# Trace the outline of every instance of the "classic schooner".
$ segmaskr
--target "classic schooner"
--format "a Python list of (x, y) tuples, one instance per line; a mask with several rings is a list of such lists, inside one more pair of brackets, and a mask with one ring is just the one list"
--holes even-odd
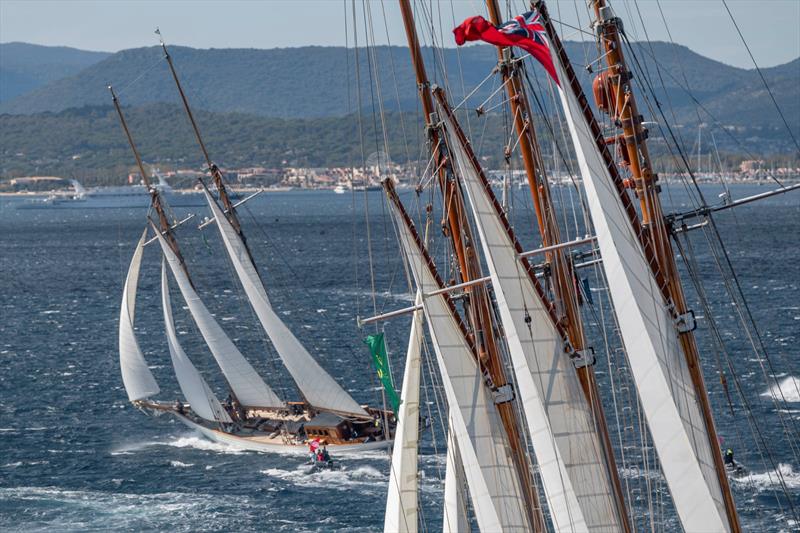
[[(625, 41), (622, 24), (605, 0), (589, 1), (599, 57), (593, 92), (598, 110), (608, 115), (606, 123), (594, 115), (543, 1), (532, 2), (530, 11), (504, 23), (496, 0), (485, 1), (490, 20), (473, 16), (454, 30), (457, 44), (479, 40), (498, 46), (500, 86), (515, 134), (506, 148), (507, 161), (518, 150), (528, 184), (542, 247), (525, 252), (515, 233), (507, 203), (498, 198), (444, 89), (432, 85), (427, 75), (410, 0), (399, 0), (421, 103), (429, 158), (419, 184), (435, 184), (441, 198), (442, 227), (451, 280), (447, 283), (390, 179), (384, 181), (386, 202), (416, 299), (414, 306), (359, 320), (364, 326), (412, 312), (396, 438), (390, 470), (383, 531), (414, 532), (431, 526), (421, 518), (418, 469), (421, 351), (427, 340), (446, 403), (445, 420), (447, 440), (442, 529), (446, 532), (467, 531), (476, 526), (481, 531), (629, 531), (664, 528), (652, 514), (652, 493), (637, 496), (650, 504), (650, 517), (638, 515), (628, 481), (624, 481), (616, 457), (636, 451), (612, 440), (594, 368), (597, 362), (582, 308), (585, 301), (573, 248), (591, 246), (589, 266), (599, 266), (613, 312), (613, 322), (625, 359), (624, 371), (633, 387), (641, 426), (639, 451), (664, 481), (678, 523), (672, 525), (689, 532), (736, 532), (744, 530), (728, 477), (739, 472), (724, 462), (695, 335), (697, 321), (685, 295), (674, 247), (686, 261), (682, 238), (693, 229), (708, 228), (718, 240), (712, 213), (760, 198), (798, 188), (793, 186), (718, 206), (705, 205), (688, 213), (665, 215), (659, 194), (661, 189), (647, 146), (648, 133), (639, 111), (624, 53)], [(535, 90), (514, 47), (522, 48), (547, 70), (564, 129), (560, 149), (571, 149), (579, 173), (587, 235), (566, 241), (562, 236), (529, 98)], [(784, 438), (797, 451), (797, 427), (786, 421)], [(797, 526), (798, 514), (787, 495), (786, 523)], [(435, 26), (426, 6), (419, 5), (430, 30)], [(718, 372), (727, 395), (726, 376), (720, 367)], [(710, 314), (700, 286), (701, 306)], [(774, 471), (785, 494), (782, 473)], [(704, 219), (690, 228), (687, 220)]]
[[(252, 309), (300, 394), (301, 401), (288, 401), (273, 390), (240, 351), (203, 302), (193, 283), (188, 266), (179, 249), (175, 228), (190, 220), (191, 216), (172, 223), (158, 188), (152, 186), (125, 119), (118, 97), (110, 86), (113, 102), (143, 181), (151, 194), (151, 213), (155, 213), (155, 221), (148, 215), (148, 224), (153, 236), (149, 240), (147, 227), (134, 250), (123, 292), (120, 319), (119, 350), (122, 375), (129, 400), (142, 410), (160, 413), (167, 412), (211, 440), (250, 450), (307, 453), (306, 442), (318, 440), (336, 448), (337, 453), (386, 448), (391, 441), (394, 421), (393, 414), (357, 403), (315, 359), (280, 318), (271, 304), (236, 214), (236, 207), (250, 197), (234, 205), (227, 191), (221, 171), (210, 158), (166, 47), (162, 41), (163, 51), (193, 129), (206, 161), (221, 205), (201, 180), (204, 196), (213, 217), (200, 228), (212, 223), (217, 226), (227, 255)], [(160, 402), (152, 399), (160, 390), (139, 346), (134, 326), (135, 306), (140, 268), (145, 245), (158, 241), (162, 254), (161, 282), (163, 315), (168, 348), (177, 380), (186, 402)], [(228, 399), (222, 403), (181, 346), (174, 326), (170, 293), (170, 272), (193, 320), (225, 379)]]

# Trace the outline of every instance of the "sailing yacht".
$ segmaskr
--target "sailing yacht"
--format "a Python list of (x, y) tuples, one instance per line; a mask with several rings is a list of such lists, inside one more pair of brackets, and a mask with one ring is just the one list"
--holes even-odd
[[(416, 304), (360, 320), (361, 326), (412, 313), (412, 317), (384, 519), (384, 532), (414, 532), (431, 526), (421, 515), (418, 469), (421, 346), (432, 346), (431, 383), (440, 382), (445, 405), (447, 443), (442, 531), (494, 531), (624, 532), (665, 527), (652, 512), (654, 506), (672, 505), (679, 528), (689, 532), (740, 532), (744, 527), (722, 456), (695, 335), (697, 320), (687, 301), (673, 248), (682, 245), (686, 231), (714, 226), (713, 213), (758, 199), (759, 195), (674, 215), (663, 214), (657, 181), (623, 50), (622, 23), (604, 0), (589, 1), (603, 67), (594, 82), (596, 108), (609, 116), (604, 125), (590, 106), (543, 1), (532, 2), (532, 10), (504, 23), (497, 0), (486, 0), (490, 21), (476, 15), (454, 30), (457, 45), (479, 40), (498, 46), (497, 73), (505, 90), (516, 135), (510, 142), (522, 157), (542, 247), (525, 251), (517, 237), (504, 203), (499, 202), (444, 90), (428, 80), (410, 0), (399, 0), (421, 102), (430, 159), (419, 181), (439, 188), (451, 281), (445, 283), (434, 258), (390, 180), (383, 181), (386, 201)], [(592, 246), (591, 257), (607, 287), (614, 319), (611, 334), (619, 336), (627, 382), (635, 389), (631, 408), (637, 409), (639, 437), (634, 447), (612, 441), (594, 368), (598, 362), (583, 323), (583, 298), (571, 248)], [(512, 49), (519, 46), (547, 70), (563, 124), (561, 143), (569, 143), (582, 185), (588, 235), (568, 240), (562, 238), (528, 98), (534, 89)], [(619, 453), (639, 453), (665, 485), (633, 497), (616, 463)], [(789, 506), (785, 516), (790, 528), (798, 523), (780, 471), (775, 471)], [(795, 451), (797, 434), (790, 422), (784, 436)], [(783, 194), (799, 186), (782, 187), (767, 194)], [(544, 264), (533, 265), (532, 257), (544, 258)], [(639, 513), (644, 500), (649, 516)], [(686, 222), (705, 219), (692, 227)]]
[[(209, 167), (222, 207), (202, 181), (204, 198), (213, 216), (203, 226), (214, 223), (217, 227), (227, 255), (252, 309), (300, 394), (300, 401), (291, 401), (278, 395), (240, 351), (206, 306), (197, 291), (179, 247), (175, 229), (193, 217), (172, 223), (166, 211), (166, 203), (159, 188), (152, 186), (113, 88), (109, 87), (114, 105), (145, 185), (151, 197), (151, 217), (135, 248), (123, 290), (119, 330), (119, 354), (122, 377), (129, 400), (141, 410), (158, 414), (168, 413), (209, 439), (247, 450), (270, 452), (307, 453), (307, 444), (315, 440), (336, 448), (336, 454), (386, 448), (391, 442), (394, 420), (391, 412), (359, 404), (315, 359), (280, 318), (272, 305), (247, 243), (235, 210), (245, 199), (234, 205), (229, 196), (219, 168), (211, 162), (165, 46), (164, 51)], [(162, 255), (161, 284), (163, 316), (168, 349), (177, 380), (186, 401), (166, 402), (153, 399), (161, 391), (140, 349), (134, 324), (139, 275), (145, 246), (157, 241)], [(173, 321), (170, 288), (170, 273), (199, 332), (217, 364), (227, 386), (227, 399), (222, 402), (181, 346)]]

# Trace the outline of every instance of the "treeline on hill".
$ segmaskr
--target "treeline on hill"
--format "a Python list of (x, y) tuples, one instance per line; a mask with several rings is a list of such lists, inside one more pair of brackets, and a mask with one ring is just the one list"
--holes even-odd
[[(342, 117), (295, 119), (272, 118), (245, 114), (197, 111), (196, 115), (213, 158), (224, 169), (260, 166), (269, 168), (360, 166), (372, 154), (385, 149), (381, 120), (370, 113), (353, 114)], [(89, 184), (120, 184), (134, 168), (134, 160), (112, 106), (99, 106), (70, 109), (57, 113), (42, 113), (34, 115), (0, 115), (0, 178), (30, 175), (52, 175), (79, 179)], [(153, 104), (125, 110), (129, 125), (144, 160), (159, 165), (163, 170), (203, 168), (204, 164), (183, 109), (172, 104)], [(474, 147), (487, 169), (505, 169), (503, 150), (506, 143), (516, 144), (507, 117), (492, 114), (478, 118), (474, 112), (463, 112), (463, 127), (469, 128)], [(412, 112), (385, 114), (386, 140), (390, 157), (397, 164), (424, 158), (424, 130), (419, 114)], [(681, 167), (665, 149), (666, 144), (653, 133), (651, 145), (654, 156), (662, 158), (659, 167), (664, 173)], [(545, 121), (539, 119), (537, 124), (546, 160), (551, 160), (553, 147)], [(748, 159), (752, 154), (729, 155), (722, 151), (720, 158), (725, 169), (734, 169), (742, 159)], [(689, 130), (681, 135), (690, 152), (695, 133)], [(571, 149), (562, 145), (563, 156), (571, 160)], [(519, 166), (518, 157), (513, 157), (513, 165)]]

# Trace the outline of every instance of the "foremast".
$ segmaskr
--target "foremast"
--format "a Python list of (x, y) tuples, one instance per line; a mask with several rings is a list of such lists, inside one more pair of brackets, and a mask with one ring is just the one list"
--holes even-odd
[[(639, 114), (631, 82), (633, 76), (627, 66), (622, 49), (620, 19), (614, 16), (606, 0), (592, 0), (592, 6), (596, 16), (595, 27), (605, 53), (607, 66), (608, 91), (605, 98), (613, 99), (613, 106), (607, 109), (616, 125), (622, 129), (622, 149), (627, 152), (626, 162), (632, 175), (636, 194), (639, 200), (642, 226), (653, 250), (655, 262), (652, 267), (662, 272), (664, 284), (662, 290), (667, 301), (673, 305), (676, 319), (694, 323), (694, 319), (691, 311), (688, 307), (670, 240), (670, 229), (664, 214), (659, 194), (660, 190), (647, 146), (647, 129), (642, 125), (643, 117)], [(680, 345), (688, 364), (690, 373), (706, 426), (707, 432), (731, 530), (736, 533), (741, 529), (722, 457), (712, 412), (702, 372), (698, 347), (692, 327), (678, 336)]]
[(170, 247), (178, 258), (183, 269), (189, 278), (188, 271), (184, 260), (179, 248), (178, 243), (172, 231), (172, 227), (167, 216), (165, 209), (159, 190), (153, 186), (144, 165), (137, 147), (130, 132), (129, 128), (120, 104), (119, 99), (111, 85), (108, 88), (111, 94), (113, 104), (130, 147), (134, 155), (141, 178), (147, 190), (151, 197), (151, 206), (157, 215), (160, 230), (166, 239)]
[[(448, 217), (447, 224), (443, 224), (443, 232), (450, 238), (457, 260), (462, 284), (482, 277), (478, 258), (474, 246), (474, 241), (467, 219), (463, 197), (446, 153), (444, 139), (438, 129), (430, 83), (425, 69), (410, 0), (399, 0), (400, 6), (426, 124), (434, 167), (442, 194), (446, 213)], [(495, 339), (496, 330), (492, 317), (489, 297), (484, 285), (476, 284), (465, 289), (468, 295), (466, 307), (479, 366), (488, 373), (495, 388), (503, 390), (510, 387)], [(512, 452), (515, 467), (522, 486), (530, 521), (536, 531), (546, 531), (544, 518), (538, 496), (531, 477), (517, 413), (512, 400), (496, 404)]]
[[(500, 72), (506, 89), (526, 175), (543, 247), (548, 247), (563, 243), (555, 214), (547, 177), (537, 139), (531, 107), (521, 79), (521, 66), (510, 47), (497, 47)], [(587, 350), (576, 291), (574, 267), (564, 248), (558, 248), (546, 254), (552, 276), (558, 324), (563, 327), (573, 349), (588, 359), (592, 357)], [(587, 364), (576, 369), (584, 394), (591, 408), (608, 468), (620, 521), (625, 531), (631, 531), (622, 488), (593, 365)], [(496, 26), (503, 23), (497, 0), (485, 0), (490, 20)]]

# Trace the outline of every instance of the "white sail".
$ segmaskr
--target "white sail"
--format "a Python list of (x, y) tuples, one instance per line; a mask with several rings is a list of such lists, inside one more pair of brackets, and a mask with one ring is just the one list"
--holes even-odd
[(518, 245), (504, 225), (500, 210), (480, 176), (447, 115), (442, 113), (450, 151), (465, 185), (489, 270), (516, 377), (517, 391), (527, 420), (544, 490), (555, 531), (620, 531), (621, 527), (614, 500), (610, 475), (596, 431), (590, 407), (582, 390), (573, 363), (565, 349), (565, 343), (534, 284), (523, 260), (517, 253)]
[[(446, 464), (444, 496), (443, 529), (443, 533), (469, 533), (471, 529), (467, 516), (465, 502), (463, 497), (464, 491), (464, 474), (457, 441), (452, 429), (448, 429), (448, 434)], [(451, 419), (448, 428), (452, 427)]]
[(492, 397), (452, 308), (444, 295), (424, 295), (441, 288), (434, 272), (426, 260), (420, 244), (415, 238), (398, 208), (390, 202), (396, 219), (401, 243), (419, 289), (423, 294), (423, 305), (431, 342), (434, 347), (445, 393), (452, 417), (452, 427), (458, 442), (476, 520), (482, 531), (530, 531), (531, 527), (525, 510), (521, 487), (513, 465), (507, 440)]
[[(388, 489), (384, 526), (384, 533), (416, 533), (418, 529), (418, 502), (417, 498), (418, 484), (418, 450), (421, 349), (423, 340), (422, 324), (423, 320), (423, 311), (416, 311), (413, 315), (407, 352), (401, 395), (401, 402), (398, 412)], [(421, 304), (421, 295), (416, 298), (417, 305)]]
[(239, 351), (199, 298), (180, 262), (162, 234), (154, 228), (164, 255), (177, 282), (181, 293), (200, 332), (220, 367), (231, 389), (241, 405), (249, 407), (283, 407), (284, 403), (261, 378), (252, 366)]
[[(685, 358), (678, 344), (677, 331), (664, 299), (648, 264), (644, 252), (627, 216), (612, 178), (605, 164), (576, 94), (569, 89), (560, 91), (560, 96), (575, 148), (606, 277), (632, 374), (667, 483), (684, 530), (718, 532), (730, 530), (721, 489), (714, 466), (707, 430), (700, 411)], [(559, 80), (566, 86), (569, 79), (554, 48), (550, 47)]]
[(165, 260), (162, 261), (161, 278), (163, 314), (170, 355), (179, 385), (186, 399), (195, 413), (206, 420), (228, 423), (233, 422), (204, 379), (183, 350), (178, 340), (174, 325), (169, 290), (169, 286)]
[(128, 272), (123, 292), (120, 314), (119, 333), (119, 343), (120, 365), (124, 385), (130, 401), (140, 400), (157, 394), (160, 390), (151, 371), (148, 367), (138, 343), (134, 329), (135, 303), (141, 262), (147, 229), (145, 230), (137, 244)]
[(205, 195), (219, 229), (228, 254), (248, 298), (258, 318), (284, 364), (296, 383), (306, 401), (315, 407), (362, 417), (370, 416), (364, 410), (316, 361), (272, 309), (266, 291), (241, 239), (212, 197), (206, 189)]

